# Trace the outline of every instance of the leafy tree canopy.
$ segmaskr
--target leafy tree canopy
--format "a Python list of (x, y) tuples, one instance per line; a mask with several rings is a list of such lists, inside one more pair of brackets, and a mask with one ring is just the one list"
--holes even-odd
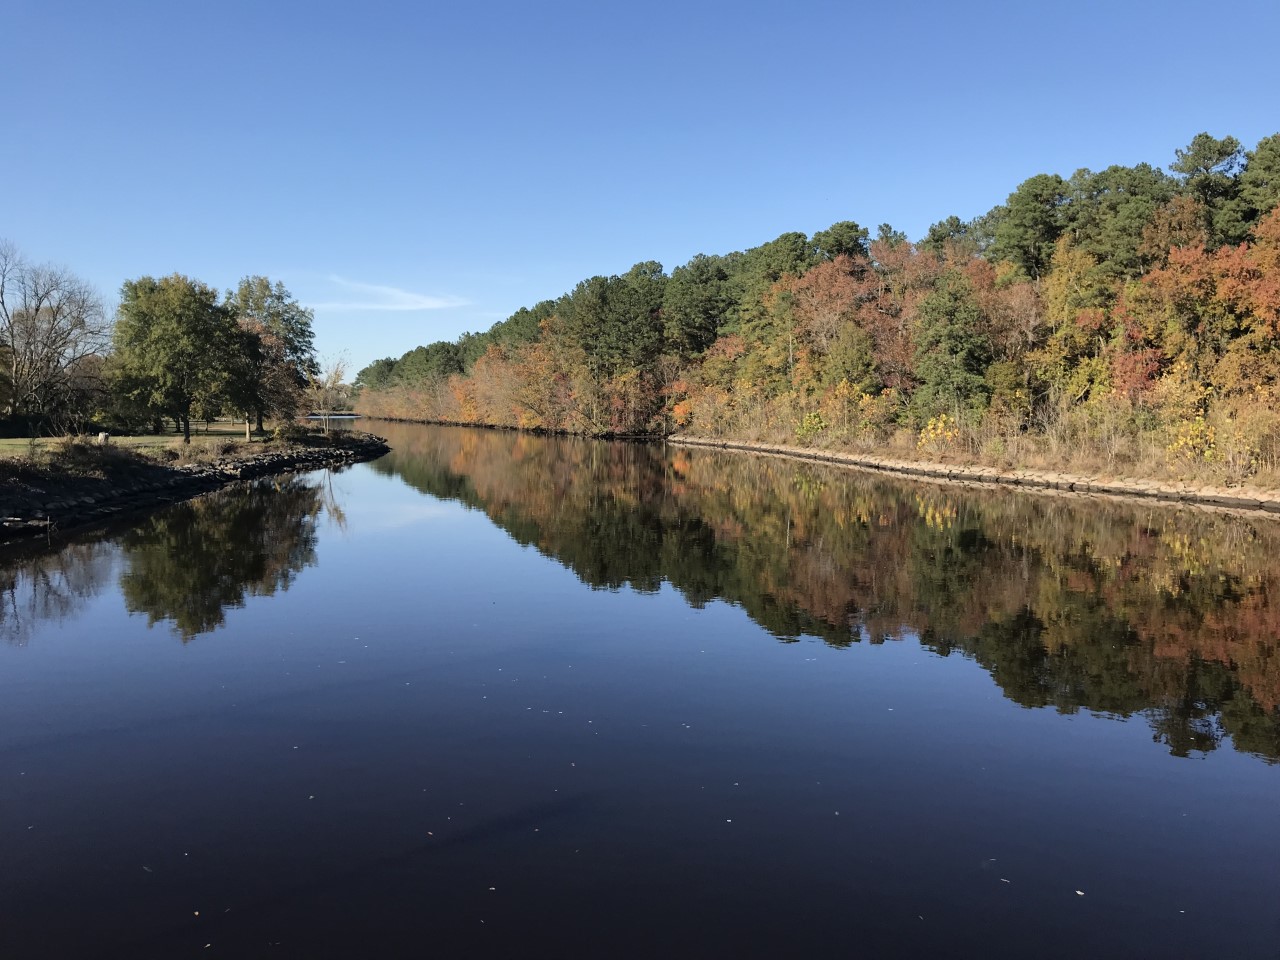
[(236, 290), (227, 294), (227, 305), (239, 320), (257, 323), (264, 332), (279, 339), (283, 347), (283, 356), (295, 366), (302, 378), (318, 371), (314, 348), (313, 311), (301, 305), (280, 281), (273, 283), (265, 276), (251, 276), (242, 279)]
[(122, 391), (159, 415), (172, 417), (182, 422), (185, 441), (190, 441), (190, 418), (197, 403), (206, 408), (217, 398), (225, 396), (234, 374), (240, 340), (233, 312), (220, 301), (215, 289), (181, 274), (160, 278), (145, 277), (124, 282), (113, 340), (119, 381)]

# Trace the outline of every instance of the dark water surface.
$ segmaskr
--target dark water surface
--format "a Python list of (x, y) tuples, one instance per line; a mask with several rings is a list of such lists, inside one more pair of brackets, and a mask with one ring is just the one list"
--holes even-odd
[(378, 462), (227, 491), (42, 554), (9, 557), (0, 573), (0, 957), (1280, 957), (1280, 524), (1211, 514), (912, 484), (833, 468), (709, 451), (546, 439), (500, 432), (380, 425), (396, 450)]

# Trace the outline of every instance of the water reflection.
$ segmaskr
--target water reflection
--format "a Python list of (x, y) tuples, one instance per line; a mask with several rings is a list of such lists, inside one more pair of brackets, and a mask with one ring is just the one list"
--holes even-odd
[(653, 591), (667, 581), (696, 606), (718, 597), (739, 604), (760, 624), (784, 641), (811, 634), (833, 645), (912, 638), (941, 655), (962, 654), (987, 668), (1007, 697), (1024, 706), (1148, 718), (1155, 739), (1178, 757), (1214, 749), (1229, 738), (1236, 748), (1270, 759), (1280, 758), (1280, 617), (1275, 605), (1280, 523), (1169, 508), (911, 484), (836, 468), (712, 451), (543, 438), (505, 432), (403, 427), (380, 425), (395, 451), (372, 466), (426, 493), (479, 508), (518, 541), (560, 561), (593, 587)]
[(147, 615), (149, 625), (164, 620), (185, 640), (222, 626), (227, 608), (242, 607), (247, 596), (269, 596), (289, 588), (296, 574), (316, 562), (316, 522), (325, 504), (326, 488), (317, 480), (295, 476), (266, 481), (185, 503), (148, 518), (120, 539), (126, 566), (119, 583), (128, 611)]
[(323, 512), (340, 525), (345, 521), (325, 476), (299, 475), (244, 484), (168, 508), (139, 521), (124, 534), (102, 533), (65, 546), (56, 551), (10, 557), (0, 567), (0, 636), (9, 644), (25, 645), (43, 624), (69, 619), (118, 581), (127, 611), (145, 615), (150, 626), (164, 621), (185, 641), (223, 625), (227, 608), (242, 607), (248, 596), (269, 596), (289, 588), (297, 574), (316, 563), (317, 522)]
[(100, 593), (110, 581), (118, 552), (113, 545), (100, 542), (86, 542), (68, 545), (64, 550), (14, 557), (0, 568), (0, 636), (8, 644), (25, 645), (43, 623), (58, 623), (79, 613), (88, 601)]

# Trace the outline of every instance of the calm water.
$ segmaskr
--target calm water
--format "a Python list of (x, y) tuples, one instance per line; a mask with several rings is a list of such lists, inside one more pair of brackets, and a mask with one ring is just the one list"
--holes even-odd
[(1280, 523), (895, 482), (854, 472), (710, 451), (545, 439), (498, 432), (382, 425), (396, 452), (339, 474), (311, 474), (208, 497), (49, 552), (5, 559), (0, 583), (0, 957), (1280, 957)]

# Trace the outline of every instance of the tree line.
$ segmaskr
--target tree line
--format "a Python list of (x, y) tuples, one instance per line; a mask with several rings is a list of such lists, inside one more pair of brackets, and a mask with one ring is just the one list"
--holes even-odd
[(188, 276), (144, 277), (124, 282), (113, 319), (92, 287), (64, 268), (30, 263), (12, 243), (0, 243), (0, 399), (10, 433), (74, 433), (96, 426), (127, 432), (149, 427), (159, 433), (166, 419), (178, 425), (189, 443), (192, 421), (230, 415), (254, 421), (261, 433), (266, 417), (290, 421), (309, 402), (330, 407), (343, 370), (321, 371), (315, 355), (311, 311), (299, 304), (282, 284), (261, 276), (247, 277), (225, 294)]
[(376, 361), (357, 373), (362, 413), (402, 418), (490, 424), (590, 434), (661, 434), (683, 429), (704, 434), (847, 446), (908, 442), (932, 451), (963, 449), (998, 460), (1090, 452), (1114, 466), (1158, 453), (1171, 463), (1207, 465), (1236, 477), (1278, 468), (1280, 442), (1280, 133), (1247, 150), (1237, 139), (1201, 133), (1175, 154), (1167, 172), (1147, 164), (1032, 176), (989, 212), (970, 221), (948, 216), (914, 243), (885, 223), (875, 233), (849, 220), (812, 235), (788, 233), (755, 248), (721, 255), (700, 254), (667, 273), (659, 262), (641, 262), (622, 275), (590, 277), (560, 297), (520, 309), (490, 329)]

